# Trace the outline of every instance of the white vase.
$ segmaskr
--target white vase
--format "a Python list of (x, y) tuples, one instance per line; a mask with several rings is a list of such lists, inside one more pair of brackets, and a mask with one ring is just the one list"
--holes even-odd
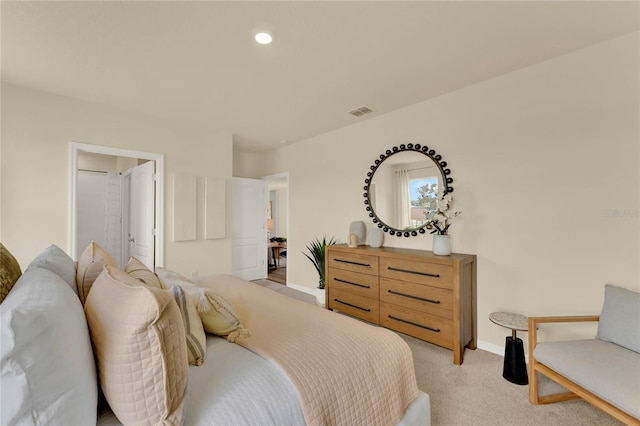
[(432, 250), (435, 255), (439, 255), (444, 256), (451, 254), (451, 244), (449, 235), (433, 235)]
[(350, 224), (349, 234), (355, 234), (357, 237), (357, 241), (356, 245), (363, 245), (365, 241), (366, 235), (366, 227), (364, 221), (355, 221)]
[(376, 248), (381, 247), (383, 242), (383, 231), (377, 228), (372, 228), (374, 229), (369, 230), (368, 236), (367, 238), (370, 246)]

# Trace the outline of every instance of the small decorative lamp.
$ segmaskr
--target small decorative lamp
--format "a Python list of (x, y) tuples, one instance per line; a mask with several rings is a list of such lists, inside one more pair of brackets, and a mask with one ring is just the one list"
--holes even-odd
[(267, 221), (267, 228), (268, 234), (270, 237), (270, 234), (274, 227), (273, 219), (272, 218), (268, 218)]

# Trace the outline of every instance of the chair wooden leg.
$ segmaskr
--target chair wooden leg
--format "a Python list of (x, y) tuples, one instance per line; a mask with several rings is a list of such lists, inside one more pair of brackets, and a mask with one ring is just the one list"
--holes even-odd
[(529, 382), (529, 400), (531, 404), (539, 405), (538, 384), (538, 373), (535, 369), (535, 360), (530, 357), (529, 360), (530, 365)]

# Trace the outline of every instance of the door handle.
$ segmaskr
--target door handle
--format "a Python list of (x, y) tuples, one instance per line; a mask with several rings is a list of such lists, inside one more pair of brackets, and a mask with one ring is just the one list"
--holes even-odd
[(135, 242), (135, 238), (131, 237), (129, 237), (128, 240), (128, 242), (133, 243)]

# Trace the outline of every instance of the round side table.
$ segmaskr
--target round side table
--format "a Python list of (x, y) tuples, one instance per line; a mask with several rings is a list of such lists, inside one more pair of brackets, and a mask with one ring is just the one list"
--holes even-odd
[(528, 378), (524, 352), (523, 342), (520, 338), (516, 337), (516, 331), (528, 331), (528, 321), (527, 317), (519, 314), (504, 312), (494, 312), (489, 315), (489, 319), (494, 323), (498, 325), (512, 330), (512, 335), (506, 337), (504, 362), (503, 371), (503, 377), (510, 382), (520, 385), (528, 385)]

